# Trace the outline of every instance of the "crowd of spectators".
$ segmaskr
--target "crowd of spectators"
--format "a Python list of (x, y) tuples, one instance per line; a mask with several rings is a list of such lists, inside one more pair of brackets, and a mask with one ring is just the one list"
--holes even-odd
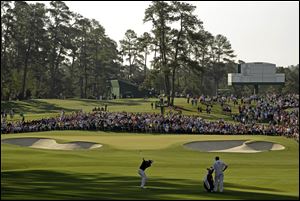
[[(281, 95), (269, 94), (264, 97), (257, 97), (254, 99), (250, 99), (250, 103), (244, 103), (238, 106), (239, 113), (234, 115), (233, 114), (233, 119), (237, 121), (245, 124), (254, 123), (267, 123), (275, 125), (281, 124), (286, 125), (298, 125), (299, 113), (299, 95)], [(255, 105), (251, 105), (251, 101), (255, 101), (256, 103)], [(290, 108), (292, 110), (286, 110)]]
[[(148, 113), (112, 112), (107, 112), (107, 106), (100, 108), (94, 108), (89, 114), (82, 111), (74, 112), (70, 114), (65, 114), (63, 110), (59, 117), (55, 117), (46, 119), (28, 121), (20, 120), (22, 121), (9, 122), (1, 117), (1, 133), (5, 134), (12, 133), (34, 132), (56, 130), (93, 130), (112, 131), (158, 133), (165, 133), (220, 134), (248, 134), (277, 135), (291, 137), (299, 141), (299, 110), (286, 111), (285, 109), (299, 107), (299, 95), (289, 95), (285, 96), (275, 95), (268, 95), (265, 97), (257, 97), (243, 98), (239, 107), (239, 114), (235, 115), (234, 119), (238, 121), (237, 123), (230, 123), (222, 120), (214, 121), (207, 121), (196, 115), (192, 116), (184, 115), (180, 113), (170, 113), (166, 114)], [(235, 100), (231, 97), (218, 97), (209, 99), (210, 103), (206, 102), (208, 108), (212, 104), (211, 101), (218, 102), (226, 106), (228, 102)], [(263, 124), (257, 122), (266, 119), (271, 120)], [(256, 101), (256, 106), (251, 105), (251, 101)], [(201, 103), (206, 100), (200, 100)]]
[[(266, 123), (274, 125), (297, 125), (299, 122), (299, 109), (298, 111), (299, 103), (299, 94), (289, 94), (285, 95), (275, 94), (267, 94), (263, 96), (252, 95), (248, 97), (241, 97), (239, 102), (237, 97), (233, 95), (229, 96), (222, 96), (220, 95), (211, 97), (202, 95), (191, 100), (196, 99), (201, 103), (211, 108), (213, 104), (220, 104), (223, 112), (228, 114), (232, 114), (232, 107), (229, 103), (233, 103), (233, 107), (238, 107), (238, 113), (231, 115), (234, 121), (236, 121), (245, 124)], [(198, 107), (198, 113), (199, 111), (199, 105)]]
[(299, 134), (299, 127), (295, 125), (291, 126), (279, 125), (272, 125), (254, 124), (250, 125), (239, 123), (228, 123), (221, 120), (213, 122), (214, 121), (206, 121), (198, 116), (172, 115), (167, 115), (143, 113), (111, 112), (98, 111), (89, 113), (79, 112), (64, 116), (63, 118), (53, 118), (29, 121), (25, 122), (20, 121), (13, 123), (8, 123), (2, 122), (1, 127), (1, 133), (13, 133), (32, 132), (56, 130), (92, 130), (115, 131), (133, 132), (164, 133), (172, 133), (217, 134), (251, 134), (274, 135), (282, 135), (295, 138), (298, 142)]

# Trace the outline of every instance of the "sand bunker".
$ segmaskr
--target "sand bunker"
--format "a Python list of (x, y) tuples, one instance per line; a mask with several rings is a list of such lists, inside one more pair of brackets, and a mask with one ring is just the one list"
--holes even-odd
[(103, 145), (99, 144), (90, 142), (77, 141), (75, 142), (63, 143), (62, 144), (55, 142), (57, 141), (53, 139), (43, 138), (12, 138), (10, 139), (5, 139), (1, 140), (2, 143), (11, 144), (22, 146), (25, 146), (34, 148), (47, 149), (62, 150), (66, 150), (85, 149), (92, 149), (99, 148)]
[(265, 151), (281, 150), (285, 149), (285, 147), (279, 144), (272, 143), (272, 142), (261, 141), (257, 141), (235, 140), (224, 140), (222, 141), (200, 141), (192, 142), (184, 144), (184, 147), (190, 149), (199, 151), (210, 152), (226, 152), (247, 153), (255, 153)]

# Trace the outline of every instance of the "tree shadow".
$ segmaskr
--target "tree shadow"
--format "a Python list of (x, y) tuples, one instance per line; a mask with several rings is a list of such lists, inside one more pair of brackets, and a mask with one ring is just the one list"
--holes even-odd
[(85, 99), (79, 99), (73, 98), (69, 100), (74, 100), (82, 102), (83, 104), (86, 103), (91, 103), (96, 105), (99, 106), (106, 104), (109, 106), (118, 105), (131, 106), (136, 105), (140, 105), (142, 104), (141, 100), (124, 99), (117, 99), (120, 101), (114, 100), (101, 100)]
[(24, 101), (4, 102), (2, 103), (1, 101), (1, 108), (9, 112), (10, 109), (14, 109), (15, 113), (21, 113), (19, 112), (28, 113), (50, 113), (59, 112), (62, 110), (64, 110), (66, 112), (79, 111), (79, 109), (71, 109), (63, 107), (58, 106), (54, 104), (46, 102), (47, 101), (37, 100), (27, 100), (29, 101)]
[(150, 177), (147, 183), (147, 189), (142, 189), (139, 187), (140, 183), (140, 176), (118, 176), (102, 173), (85, 174), (77, 173), (65, 173), (56, 171), (40, 170), (27, 170), (25, 171), (13, 171), (1, 172), (1, 199), (90, 199), (94, 200), (99, 199), (151, 199), (155, 200), (162, 199), (262, 199), (266, 200), (273, 199), (296, 199), (300, 198), (296, 196), (282, 195), (278, 194), (278, 190), (269, 188), (259, 188), (259, 187), (235, 185), (230, 183), (225, 183), (225, 191), (222, 193), (209, 193), (204, 190), (202, 181), (196, 182), (193, 180), (161, 178)]
[(175, 105), (177, 108), (179, 110), (191, 112), (197, 112), (191, 109), (186, 108), (183, 106), (179, 105)]
[[(8, 112), (12, 109), (14, 109), (15, 113), (18, 113), (17, 114), (22, 112), (26, 114), (27, 113), (34, 113), (38, 114), (43, 113), (59, 113), (62, 109), (66, 112), (80, 111), (82, 109), (74, 108), (68, 108), (60, 106), (56, 104), (50, 103), (43, 100), (31, 99), (32, 100), (20, 101), (11, 101), (1, 102), (1, 108), (2, 110), (6, 110)], [(103, 101), (83, 99), (69, 99), (72, 100), (79, 101), (81, 105), (86, 106), (104, 106), (104, 104), (107, 104), (109, 108), (109, 106), (119, 106), (117, 105), (132, 106), (140, 105), (143, 103), (139, 101), (141, 100), (128, 100), (120, 102), (116, 101)], [(62, 100), (65, 101), (67, 100)]]
[(39, 100), (29, 100), (28, 102), (33, 105), (33, 107), (37, 108), (37, 109), (41, 111), (35, 113), (55, 112), (61, 112), (59, 111), (64, 110), (66, 112), (78, 111), (81, 109), (72, 109), (58, 106), (54, 104), (49, 103), (45, 101)]

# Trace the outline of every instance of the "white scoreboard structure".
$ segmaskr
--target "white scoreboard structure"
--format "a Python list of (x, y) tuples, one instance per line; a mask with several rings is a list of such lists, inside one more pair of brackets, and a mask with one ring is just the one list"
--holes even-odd
[(246, 63), (238, 64), (238, 73), (229, 73), (228, 76), (228, 84), (229, 86), (236, 85), (244, 85), (242, 84), (250, 85), (254, 85), (256, 90), (255, 91), (256, 93), (258, 89), (258, 85), (263, 85), (267, 84), (269, 85), (280, 84), (284, 84), (285, 82), (285, 74), (280, 73), (276, 73), (276, 65), (271, 63), (259, 62), (253, 62), (251, 63)]

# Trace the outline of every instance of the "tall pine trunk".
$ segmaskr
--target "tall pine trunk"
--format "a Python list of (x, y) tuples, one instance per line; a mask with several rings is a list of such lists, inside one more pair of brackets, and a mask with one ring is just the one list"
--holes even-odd
[(146, 78), (147, 64), (147, 49), (146, 47), (145, 56), (144, 69), (144, 80)]
[(182, 18), (182, 14), (181, 16), (180, 27), (180, 31), (178, 32), (176, 44), (175, 49), (174, 61), (172, 69), (172, 86), (171, 93), (172, 91), (171, 98), (172, 96), (171, 102), (172, 107), (174, 105), (175, 89), (175, 80), (176, 68), (178, 67), (178, 63), (177, 61), (179, 45), (179, 40), (180, 40), (183, 29)]
[(174, 106), (174, 102), (175, 92), (175, 77), (176, 67), (173, 67), (172, 72), (172, 83), (171, 87), (172, 85), (171, 94), (171, 103), (169, 103), (173, 106)]
[(21, 94), (20, 99), (24, 99), (25, 97), (26, 81), (28, 69), (28, 63), (30, 55), (31, 45), (31, 41), (30, 39), (27, 50), (26, 51), (24, 65), (24, 69), (22, 83), (22, 89), (20, 94), (20, 96)]
[(85, 80), (84, 89), (84, 98), (87, 98), (87, 89), (88, 77), (87, 70), (87, 66), (85, 63), (84, 68), (84, 76)]

